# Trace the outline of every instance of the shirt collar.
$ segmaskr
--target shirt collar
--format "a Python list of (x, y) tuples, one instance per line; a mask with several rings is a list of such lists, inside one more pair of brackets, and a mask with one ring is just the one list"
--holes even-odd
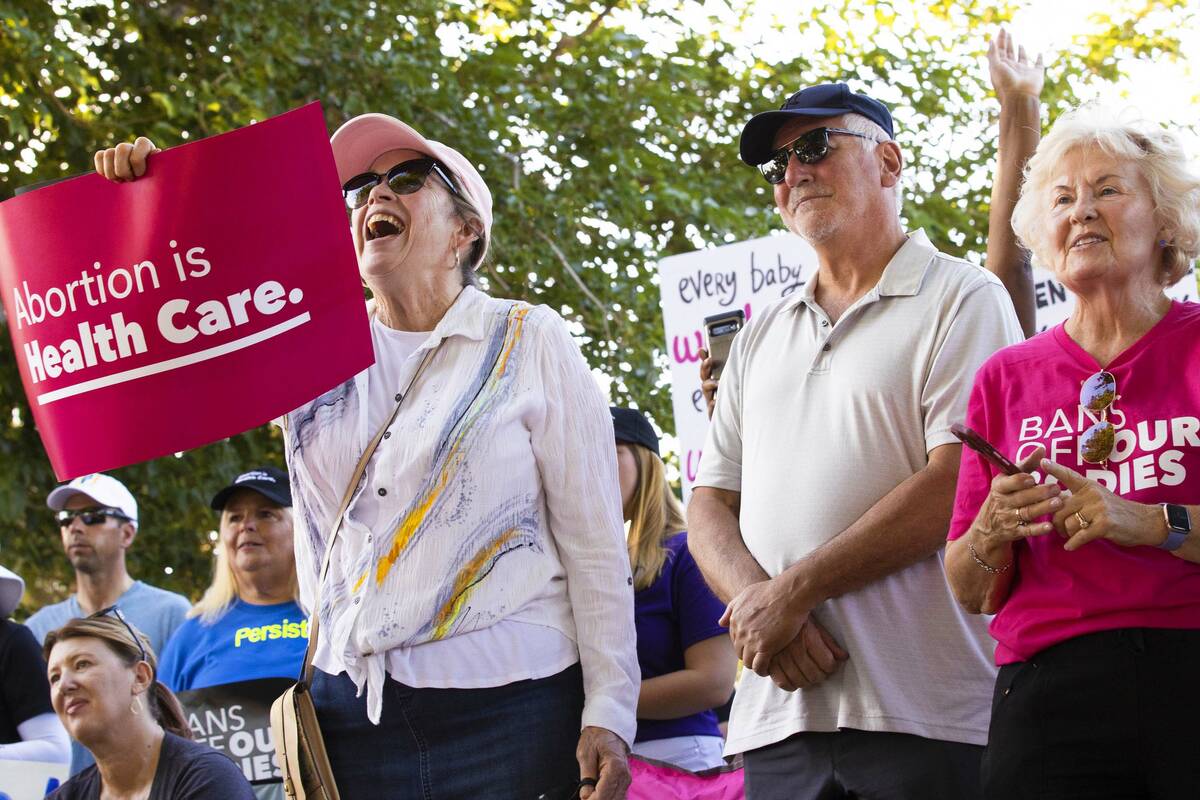
[[(917, 229), (907, 235), (905, 242), (893, 256), (886, 267), (877, 284), (872, 290), (878, 297), (895, 296), (912, 296), (919, 293), (926, 272), (937, 253), (923, 229)], [(811, 303), (814, 299), (816, 283), (815, 273), (785, 301), (784, 308), (793, 308)]]
[[(480, 290), (472, 286), (465, 285), (419, 350), (435, 346), (443, 340), (458, 335), (477, 341), (483, 339), (489, 331), (489, 321), (483, 307), (490, 298)], [(372, 319), (376, 312), (374, 301), (369, 301), (368, 314)]]

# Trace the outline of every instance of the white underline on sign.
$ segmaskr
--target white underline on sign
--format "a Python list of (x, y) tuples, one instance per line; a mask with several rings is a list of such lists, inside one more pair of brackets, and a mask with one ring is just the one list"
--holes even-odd
[(54, 390), (37, 396), (38, 405), (44, 405), (65, 398), (202, 362), (240, 350), (277, 336), (310, 321), (310, 314), (305, 312), (297, 316), (272, 327), (237, 340), (184, 356), (132, 369)]

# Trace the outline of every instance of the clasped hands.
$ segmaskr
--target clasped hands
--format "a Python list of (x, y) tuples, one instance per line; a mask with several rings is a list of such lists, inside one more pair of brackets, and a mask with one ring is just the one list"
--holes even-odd
[(728, 627), (735, 652), (746, 667), (762, 677), (769, 677), (781, 688), (788, 691), (815, 686), (835, 672), (848, 655), (830, 634), (811, 616), (811, 608), (803, 608), (792, 599), (781, 579), (768, 579), (748, 585), (730, 601), (719, 623)]

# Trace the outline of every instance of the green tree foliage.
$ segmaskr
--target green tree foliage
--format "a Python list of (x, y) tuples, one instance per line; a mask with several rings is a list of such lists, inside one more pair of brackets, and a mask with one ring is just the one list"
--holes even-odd
[[(494, 244), (484, 276), (491, 292), (548, 304), (568, 318), (593, 367), (611, 377), (613, 400), (646, 408), (665, 430), (672, 429), (655, 271), (657, 258), (703, 246), (763, 235), (779, 227), (767, 186), (737, 159), (736, 137), (749, 114), (773, 107), (803, 83), (846, 79), (894, 106), (900, 142), (909, 156), (906, 217), (952, 253), (983, 253), (995, 110), (981, 64), (987, 40), (1015, 8), (976, 0), (922, 4), (919, 10), (888, 0), (816, 0), (763, 35), (748, 29), (775, 6), (765, 0), (712, 17), (691, 0), (476, 0), (377, 2), (341, 0), (110, 0), (103, 2), (20, 0), (0, 3), (0, 198), (9, 198), (16, 186), (89, 169), (93, 150), (145, 133), (163, 147), (233, 129), (318, 98), (331, 129), (359, 112), (385, 111), (458, 148), (479, 164), (496, 198)], [(206, 508), (209, 494), (245, 466), (281, 461), (279, 437), (265, 428), (191, 452), (119, 470), (144, 507), (143, 532), (131, 556), (134, 574), (195, 596), (208, 580), (214, 514)], [(65, 594), (71, 575), (42, 501), (54, 480), (30, 419), (7, 335), (0, 338), (0, 560), (29, 580), (26, 609)], [(1172, 33), (1190, 20), (1184, 1), (1133, 0), (1124, 13), (1101, 20), (1049, 69), (1047, 99), (1052, 114), (1095, 85), (1115, 81), (1118, 57), (1176, 58), (1180, 47)]]

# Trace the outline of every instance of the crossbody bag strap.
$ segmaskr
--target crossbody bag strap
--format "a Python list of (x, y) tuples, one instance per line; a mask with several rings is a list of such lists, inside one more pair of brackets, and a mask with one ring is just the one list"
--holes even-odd
[(324, 555), (309, 625), (309, 637), (299, 681), (307, 687), (311, 685), (313, 667), (312, 663), (318, 639), (321, 589), (325, 581), (331, 562), (332, 552), (350, 503), (369, 461), (387, 430), (393, 422), (405, 398), (407, 398), (419, 376), (436, 350), (436, 346), (426, 353), (404, 392), (400, 394), (399, 398), (388, 417), (378, 430), (362, 454), (348, 483), (330, 534)]

